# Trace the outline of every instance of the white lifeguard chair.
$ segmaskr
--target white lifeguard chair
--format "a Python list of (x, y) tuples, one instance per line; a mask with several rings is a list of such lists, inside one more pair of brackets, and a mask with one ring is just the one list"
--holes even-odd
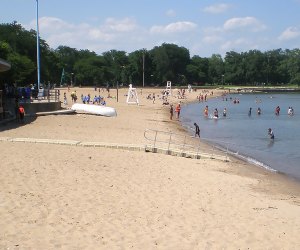
[(165, 88), (164, 95), (171, 96), (172, 96), (171, 81), (167, 81), (166, 90)]
[(132, 84), (129, 84), (129, 88), (127, 96), (127, 98), (126, 102), (129, 104), (135, 104), (139, 105), (139, 102), (137, 93), (136, 88), (132, 88)]

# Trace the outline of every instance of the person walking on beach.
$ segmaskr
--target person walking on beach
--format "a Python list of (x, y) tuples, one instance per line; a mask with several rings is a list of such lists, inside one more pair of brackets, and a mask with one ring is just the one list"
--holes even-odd
[(198, 137), (200, 138), (200, 129), (197, 123), (194, 123), (195, 129), (195, 137), (199, 136)]
[(173, 106), (171, 103), (170, 108), (170, 120), (174, 119), (173, 118), (174, 108), (173, 110)]
[(63, 100), (64, 105), (67, 105), (67, 99), (66, 92), (64, 92), (64, 102)]
[(271, 140), (274, 140), (275, 137), (274, 136), (273, 130), (270, 128), (268, 130), (268, 135), (269, 135)]

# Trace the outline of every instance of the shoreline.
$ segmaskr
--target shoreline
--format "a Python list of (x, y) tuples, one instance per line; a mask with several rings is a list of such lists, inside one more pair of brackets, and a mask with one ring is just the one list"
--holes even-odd
[[(267, 165), (267, 167), (259, 165), (262, 164), (265, 165), (263, 162), (260, 162), (256, 159), (251, 159), (259, 162), (259, 164), (254, 163), (249, 161), (249, 157), (245, 155), (235, 155), (234, 151), (230, 151), (229, 155), (236, 160), (237, 163), (241, 163), (248, 168), (253, 168), (254, 174), (259, 173), (257, 174), (267, 176), (269, 182), (271, 182), (273, 176), (274, 178), (274, 186), (277, 187), (276, 191), (272, 189), (273, 184), (270, 184), (270, 189), (264, 191), (268, 191), (271, 195), (277, 192), (284, 194), (288, 194), (292, 191), (292, 195), (300, 196), (300, 180), (295, 177), (286, 174), (277, 170), (273, 169)], [(185, 126), (180, 120), (179, 123), (180, 128), (177, 127), (178, 132), (183, 131), (188, 135), (192, 135), (191, 130)], [(214, 98), (222, 96), (222, 92), (226, 91), (227, 89), (214, 89), (214, 95), (208, 97), (208, 103), (210, 98)], [(200, 137), (200, 144), (204, 146), (204, 151), (212, 147), (218, 145), (210, 142), (201, 141)], [(199, 102), (195, 99), (193, 100), (189, 100), (183, 104), (188, 105)], [(229, 94), (238, 94), (239, 92), (234, 90), (234, 91), (231, 90)], [(226, 149), (216, 149), (219, 151), (225, 153)], [(245, 172), (251, 175), (247, 169)], [(281, 183), (284, 185), (281, 187)], [(290, 92), (295, 92), (294, 90)], [(276, 87), (275, 90), (276, 93)]]
[[(0, 248), (49, 249), (61, 248), (66, 249), (153, 249), (282, 249), (300, 249), (299, 237), (300, 229), (300, 201), (299, 186), (277, 174), (271, 173), (230, 156), (229, 162), (206, 158), (192, 159), (168, 155), (118, 149), (90, 147), (81, 147), (55, 144), (10, 142), (0, 141), (0, 148), (2, 159), (0, 166), (0, 212), (3, 216), (0, 222)], [(171, 121), (169, 115), (169, 106), (164, 106), (157, 99), (154, 103), (145, 97), (151, 93), (161, 94), (159, 89), (145, 89), (142, 96), (139, 93), (140, 105), (126, 105), (126, 89), (120, 89), (118, 103), (115, 98), (107, 99), (107, 105), (116, 108), (118, 116), (110, 118), (86, 114), (54, 115), (25, 118), (25, 125), (10, 123), (0, 128), (1, 137), (55, 139), (79, 141), (145, 145), (144, 130), (149, 129), (179, 133), (185, 135), (189, 134), (177, 119)], [(76, 89), (78, 94), (96, 93), (92, 88)], [(196, 99), (197, 92), (191, 94), (183, 103)], [(202, 142), (203, 150), (211, 146)], [(115, 90), (111, 89), (111, 95), (115, 96)], [(178, 99), (174, 97), (171, 102), (176, 103)], [(199, 140), (188, 137), (192, 141)]]

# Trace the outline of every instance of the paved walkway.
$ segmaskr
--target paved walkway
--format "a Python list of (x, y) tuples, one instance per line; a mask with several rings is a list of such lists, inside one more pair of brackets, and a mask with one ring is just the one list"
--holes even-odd
[(97, 142), (89, 142), (74, 140), (64, 140), (50, 139), (28, 138), (20, 138), (4, 137), (0, 137), (0, 142), (24, 143), (40, 143), (44, 144), (65, 145), (71, 146), (92, 147), (98, 147), (116, 149), (126, 150), (133, 151), (139, 151), (157, 153), (165, 154), (175, 156), (196, 159), (205, 158), (216, 159), (224, 161), (229, 161), (229, 157), (215, 154), (200, 153), (179, 150), (177, 149), (169, 149), (169, 150), (161, 148), (155, 148), (150, 145), (146, 145), (140, 146), (142, 145), (126, 144), (113, 143)]

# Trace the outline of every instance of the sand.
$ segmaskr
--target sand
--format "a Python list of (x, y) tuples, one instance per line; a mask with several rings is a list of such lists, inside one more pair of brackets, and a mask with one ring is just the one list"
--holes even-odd
[[(229, 162), (206, 158), (192, 159), (167, 155), (117, 149), (36, 143), (0, 141), (1, 160), (0, 171), (0, 249), (300, 249), (300, 204), (299, 185), (277, 174), (268, 172), (245, 163), (231, 157)], [(116, 108), (118, 116), (111, 118), (84, 114), (70, 115), (52, 115), (36, 117), (27, 117), (24, 125), (12, 123), (0, 127), (0, 137), (72, 140), (145, 146), (144, 130), (149, 129), (174, 132), (183, 135), (187, 135), (177, 119), (169, 120), (169, 106), (163, 106), (158, 98), (154, 104), (145, 98), (149, 94), (160, 90), (144, 89), (142, 96), (137, 88), (141, 105), (129, 105), (125, 103), (127, 89), (119, 89), (119, 102), (113, 98), (106, 99), (107, 105)], [(98, 93), (91, 88), (83, 89), (76, 88), (77, 95)], [(187, 99), (181, 100), (183, 104), (194, 100), (199, 92), (187, 94)], [(209, 150), (209, 147), (201, 144), (201, 150)], [(70, 91), (62, 89), (67, 93), (70, 107)], [(111, 95), (116, 97), (116, 91), (111, 89)], [(171, 101), (175, 104), (179, 100), (173, 97)], [(191, 143), (197, 141), (191, 137)], [(106, 96), (106, 92), (100, 93)]]

